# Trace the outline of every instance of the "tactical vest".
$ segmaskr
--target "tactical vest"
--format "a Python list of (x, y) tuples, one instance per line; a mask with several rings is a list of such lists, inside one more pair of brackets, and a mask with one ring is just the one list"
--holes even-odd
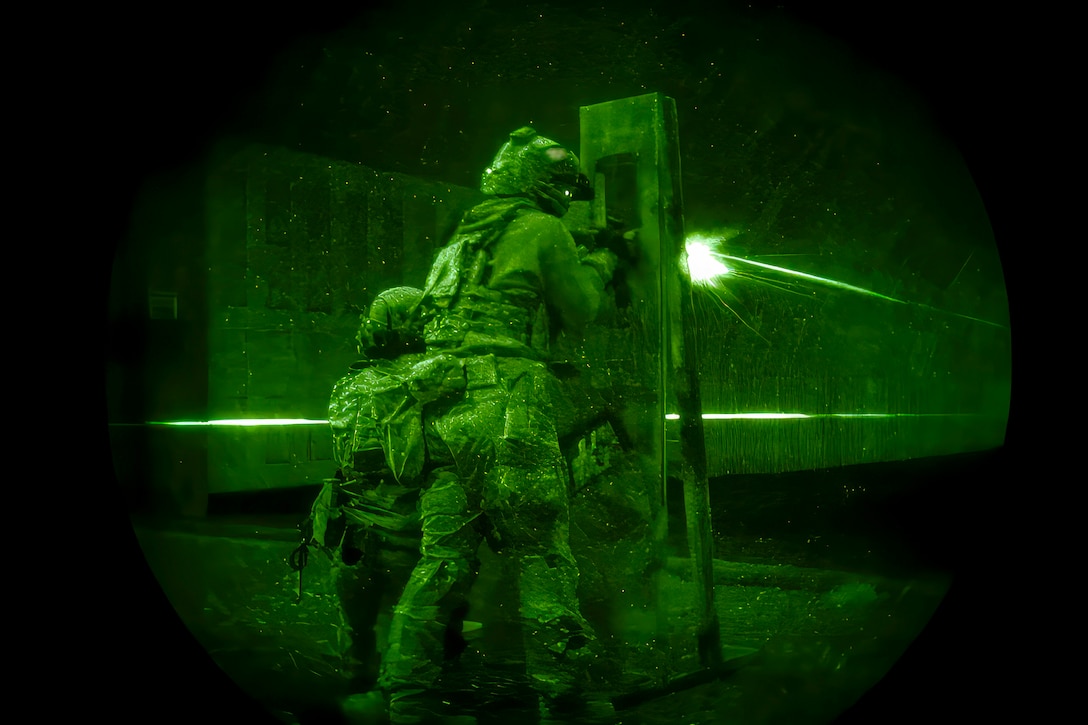
[(440, 250), (426, 282), (420, 307), (425, 341), (429, 349), (445, 349), (460, 355), (492, 354), (543, 359), (547, 351), (548, 338), (547, 317), (539, 290), (493, 290), (488, 288), (494, 244), (522, 209), (540, 209), (534, 202), (519, 196), (486, 201), (469, 211), (449, 243)]

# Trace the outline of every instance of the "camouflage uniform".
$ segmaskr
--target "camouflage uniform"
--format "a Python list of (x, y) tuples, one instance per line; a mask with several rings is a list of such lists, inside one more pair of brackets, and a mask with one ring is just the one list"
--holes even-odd
[(311, 509), (309, 538), (330, 556), (335, 589), (339, 598), (341, 618), (337, 648), (345, 674), (355, 679), (356, 689), (366, 689), (374, 684), (392, 610), (419, 557), (420, 532), (418, 502), (423, 463), (421, 410), (424, 402), (461, 391), (465, 387), (461, 374), (450, 380), (436, 379), (433, 371), (442, 365), (442, 358), (423, 354), (422, 339), (413, 335), (409, 321), (421, 296), (421, 290), (404, 287), (384, 291), (374, 302), (356, 337), (366, 358), (352, 365), (353, 371), (335, 384), (330, 400), (329, 417), (338, 469), (336, 478), (327, 480)]
[[(570, 186), (552, 185), (556, 161), (578, 168), (574, 155), (525, 128), (511, 136), (510, 145), (523, 159), (545, 158), (539, 169), (516, 168), (533, 179), (532, 193), (499, 196), (468, 211), (452, 240), (440, 252), (428, 278), (420, 307), (426, 345), (437, 378), (464, 380), (464, 392), (431, 400), (422, 406), (422, 432), (427, 453), (420, 501), (421, 547), (417, 563), (394, 610), (380, 680), (394, 723), (427, 720), (426, 698), (441, 670), (447, 629), (459, 625), (478, 566), (477, 551), (484, 538), (510, 562), (519, 595), (527, 675), (547, 705), (579, 692), (585, 686), (593, 633), (579, 610), (577, 595), (578, 569), (568, 542), (570, 474), (559, 446), (553, 407), (560, 394), (545, 362), (550, 335), (548, 307), (556, 308), (560, 323), (575, 328), (591, 320), (615, 260), (599, 254), (595, 266), (580, 262), (573, 240), (559, 219), (572, 195)], [(543, 192), (535, 182), (543, 179), (547, 187)]]
[(341, 622), (338, 648), (346, 674), (354, 679), (356, 688), (365, 689), (374, 685), (393, 607), (420, 556), (419, 494), (424, 459), (421, 418), (423, 403), (464, 390), (464, 380), (459, 371), (447, 381), (436, 370), (457, 368), (448, 357), (407, 354), (392, 360), (376, 359), (356, 365), (361, 368), (337, 382), (330, 400), (329, 418), (333, 433), (334, 454), (339, 466), (337, 478), (327, 480), (311, 511), (314, 540), (331, 556), (334, 585), (339, 598)]

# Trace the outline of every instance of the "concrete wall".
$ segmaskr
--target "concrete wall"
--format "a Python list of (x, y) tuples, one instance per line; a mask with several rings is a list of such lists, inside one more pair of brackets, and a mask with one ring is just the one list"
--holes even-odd
[[(383, 173), (358, 165), (275, 148), (249, 146), (223, 153), (213, 165), (208, 180), (208, 419), (285, 418), (325, 419), (331, 387), (357, 357), (354, 340), (360, 314), (380, 291), (399, 285), (422, 286), (436, 246), (479, 193), (469, 189), (421, 181), (401, 174)], [(208, 483), (211, 494), (316, 483), (335, 472), (328, 427), (319, 425), (210, 429), (208, 447)]]
[[(225, 145), (209, 162), (150, 187), (115, 263), (113, 336), (109, 383), (110, 413), (111, 431), (117, 473), (133, 498), (156, 507), (202, 513), (208, 494), (316, 484), (334, 471), (326, 426), (146, 430), (138, 427), (147, 421), (268, 417), (324, 419), (331, 386), (355, 358), (353, 338), (360, 313), (379, 291), (400, 284), (422, 285), (434, 252), (461, 214), (479, 195), (477, 191), (274, 147)], [(917, 279), (897, 280), (895, 271), (875, 266), (860, 245), (840, 258), (810, 260), (826, 276), (931, 305), (898, 303), (822, 285), (789, 285), (769, 274), (729, 279), (715, 293), (697, 290), (691, 312), (696, 318), (703, 407), (706, 413), (795, 412), (810, 414), (896, 414), (892, 417), (706, 421), (708, 475), (770, 473), (923, 457), (991, 448), (1002, 444), (1010, 399), (1010, 334), (1008, 328), (944, 313), (941, 308), (993, 309), (1004, 315), (1003, 290), (947, 284), (944, 292)], [(176, 319), (150, 319), (149, 298), (164, 293), (177, 299)], [(994, 296), (976, 300), (944, 299), (954, 293)]]

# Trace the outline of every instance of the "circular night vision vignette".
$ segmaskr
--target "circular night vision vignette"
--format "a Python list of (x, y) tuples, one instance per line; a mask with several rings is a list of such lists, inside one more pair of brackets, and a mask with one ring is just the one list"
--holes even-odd
[[(908, 295), (889, 294), (890, 290), (878, 290), (814, 272), (799, 265), (773, 264), (754, 255), (730, 254), (729, 242), (737, 232), (735, 228), (722, 224), (708, 232), (689, 228), (687, 270), (696, 288), (696, 294), (705, 289), (724, 297), (728, 295), (728, 275), (742, 275), (746, 269), (753, 276), (764, 275), (758, 283), (796, 293), (799, 279), (804, 286), (825, 288), (843, 296), (855, 295), (881, 299), (888, 304), (929, 308), (933, 314), (969, 319), (982, 326), (1007, 330), (1007, 310), (994, 310), (994, 315), (985, 315), (989, 310), (967, 314), (910, 299)], [(734, 674), (734, 682), (746, 682), (750, 692), (770, 693), (771, 682), (791, 681), (797, 693), (811, 688), (813, 682), (831, 676), (820, 668), (830, 667), (830, 672), (841, 672), (843, 667), (850, 667), (851, 655), (822, 643), (810, 642), (813, 650), (799, 652), (797, 643), (778, 652), (770, 659), (751, 660), (751, 671), (783, 669), (763, 683), (747, 679), (742, 670)], [(932, 605), (929, 611), (933, 611), (947, 590), (947, 582), (937, 577), (928, 582), (904, 582), (898, 590), (848, 577), (843, 582), (831, 582), (815, 600), (816, 605), (828, 611), (845, 612), (845, 622), (854, 613), (864, 612), (865, 608), (886, 605), (893, 599), (909, 597), (911, 590), (930, 588), (927, 601)], [(841, 692), (822, 714), (808, 702), (807, 710), (814, 722), (832, 718), (858, 698), (898, 660), (898, 654), (888, 657), (887, 648), (882, 648), (883, 669), (865, 683), (859, 682), (851, 692)], [(825, 415), (851, 416), (846, 412), (817, 414), (802, 412), (763, 411), (745, 413), (727, 412), (706, 414), (707, 420), (760, 419)], [(230, 676), (246, 690), (260, 689), (260, 683), (235, 672), (212, 650), (213, 656)], [(711, 305), (719, 303), (744, 327), (750, 328), (750, 322), (730, 308), (727, 298), (710, 301)], [(909, 625), (915, 632), (905, 639), (898, 633), (902, 646), (906, 647), (929, 618), (927, 614)], [(971, 262), (970, 253), (952, 278), (954, 284)], [(794, 665), (814, 667), (807, 675)], [(283, 572), (279, 578), (283, 581), (293, 578), (289, 572)], [(755, 603), (745, 602), (741, 606), (750, 607)], [(790, 606), (804, 606), (797, 602), (791, 602)], [(652, 714), (653, 704), (645, 705)], [(774, 647), (762, 647), (764, 653)]]

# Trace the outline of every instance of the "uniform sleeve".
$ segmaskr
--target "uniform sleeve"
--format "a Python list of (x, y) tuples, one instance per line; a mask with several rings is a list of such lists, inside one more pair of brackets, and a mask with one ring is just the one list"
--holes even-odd
[(497, 244), (491, 286), (499, 288), (532, 287), (539, 290), (544, 300), (558, 316), (560, 327), (577, 333), (595, 318), (601, 303), (604, 285), (601, 275), (595, 268), (579, 261), (574, 240), (559, 218), (540, 212), (523, 214), (511, 223)]
[(540, 265), (546, 302), (559, 314), (564, 328), (576, 332), (580, 331), (598, 315), (605, 283), (597, 269), (579, 261), (574, 240), (558, 218), (548, 216), (548, 231), (540, 236), (539, 249)]

